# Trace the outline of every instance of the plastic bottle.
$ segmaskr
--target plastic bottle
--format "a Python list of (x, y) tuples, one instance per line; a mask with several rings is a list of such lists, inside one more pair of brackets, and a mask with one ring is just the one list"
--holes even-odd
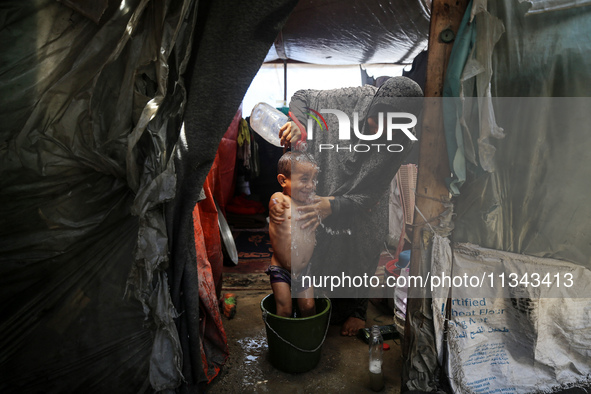
[(382, 368), (383, 354), (383, 339), (378, 326), (374, 325), (371, 330), (371, 336), (369, 342), (369, 364), (370, 386), (373, 391), (379, 391), (383, 389), (384, 385), (384, 380)]
[(253, 108), (250, 119), (250, 125), (256, 133), (274, 146), (281, 147), (279, 135), (279, 130), (289, 119), (285, 114), (266, 103), (260, 102)]
[[(251, 112), (250, 125), (257, 134), (273, 145), (281, 148), (281, 144), (279, 136), (279, 129), (290, 120), (287, 116), (280, 111), (266, 103), (261, 102), (256, 105)], [(307, 145), (305, 141), (307, 136), (305, 128), (303, 126), (290, 112), (290, 116), (292, 116), (293, 122), (297, 125), (301, 132), (301, 139), (294, 145), (293, 149), (300, 151), (307, 151)]]

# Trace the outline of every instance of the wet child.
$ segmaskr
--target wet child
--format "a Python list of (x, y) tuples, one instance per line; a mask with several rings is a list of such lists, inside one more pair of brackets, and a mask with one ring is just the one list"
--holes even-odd
[(271, 221), (269, 225), (269, 234), (273, 250), (273, 254), (270, 265), (266, 272), (269, 276), (276, 303), (277, 312), (279, 316), (292, 317), (292, 305), (291, 288), (296, 294), (298, 306), (302, 317), (313, 316), (315, 312), (314, 292), (307, 280), (305, 287), (301, 277), (309, 274), (309, 263), (315, 244), (315, 229), (301, 229), (295, 225), (295, 219), (291, 217), (296, 214), (299, 206), (309, 204), (314, 197), (318, 167), (310, 156), (301, 152), (287, 152), (279, 160), (277, 178), (283, 190), (272, 195), (270, 205), (280, 203), (284, 205), (283, 216), (282, 220)]

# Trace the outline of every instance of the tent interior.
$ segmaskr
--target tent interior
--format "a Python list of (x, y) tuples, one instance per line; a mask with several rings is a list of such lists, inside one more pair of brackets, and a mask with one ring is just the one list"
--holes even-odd
[(394, 391), (552, 393), (590, 391), (591, 379), (591, 308), (586, 297), (591, 285), (591, 205), (587, 204), (591, 166), (590, 104), (587, 87), (591, 85), (591, 7), (586, 0), (361, 1), (295, 0), (220, 1), (76, 0), (10, 1), (0, 3), (2, 53), (0, 91), (3, 125), (0, 140), (0, 391), (5, 392), (200, 392), (213, 383), (229, 357), (220, 302), (225, 254), (219, 220), (238, 188), (236, 165), (222, 155), (235, 155), (245, 93), (262, 64), (300, 62), (329, 66), (385, 64), (406, 65), (416, 71), (414, 60), (423, 57), (425, 103), (417, 153), (416, 213), (412, 225), (410, 274), (477, 278), (491, 286), (418, 286), (416, 293), (409, 289), (402, 344), (402, 370), (386, 372), (401, 375), (402, 386)]

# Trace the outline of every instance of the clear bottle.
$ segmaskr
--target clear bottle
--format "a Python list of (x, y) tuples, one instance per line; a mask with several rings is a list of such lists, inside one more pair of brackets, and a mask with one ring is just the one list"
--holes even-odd
[(373, 391), (381, 391), (384, 387), (384, 380), (382, 368), (383, 354), (383, 339), (378, 326), (374, 325), (371, 329), (371, 336), (369, 342), (369, 364), (370, 386)]
[(280, 147), (281, 145), (279, 135), (279, 130), (284, 124), (288, 122), (288, 117), (280, 111), (268, 104), (261, 102), (256, 105), (253, 109), (250, 118), (250, 125), (257, 134), (273, 145)]

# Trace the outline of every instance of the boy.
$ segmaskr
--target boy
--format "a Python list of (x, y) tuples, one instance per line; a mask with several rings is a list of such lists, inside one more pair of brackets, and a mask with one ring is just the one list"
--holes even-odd
[(291, 318), (292, 309), (291, 286), (297, 294), (298, 307), (303, 318), (315, 315), (315, 305), (312, 287), (302, 287), (302, 275), (308, 275), (308, 264), (315, 246), (315, 229), (301, 229), (297, 226), (291, 226), (292, 213), (296, 213), (299, 206), (309, 204), (314, 196), (318, 167), (310, 156), (301, 152), (287, 152), (279, 160), (277, 178), (284, 191), (272, 195), (270, 204), (281, 203), (292, 209), (285, 209), (283, 213), (284, 219), (281, 223), (269, 222), (269, 234), (273, 250), (273, 254), (270, 265), (266, 272), (269, 276), (276, 303), (277, 315)]

